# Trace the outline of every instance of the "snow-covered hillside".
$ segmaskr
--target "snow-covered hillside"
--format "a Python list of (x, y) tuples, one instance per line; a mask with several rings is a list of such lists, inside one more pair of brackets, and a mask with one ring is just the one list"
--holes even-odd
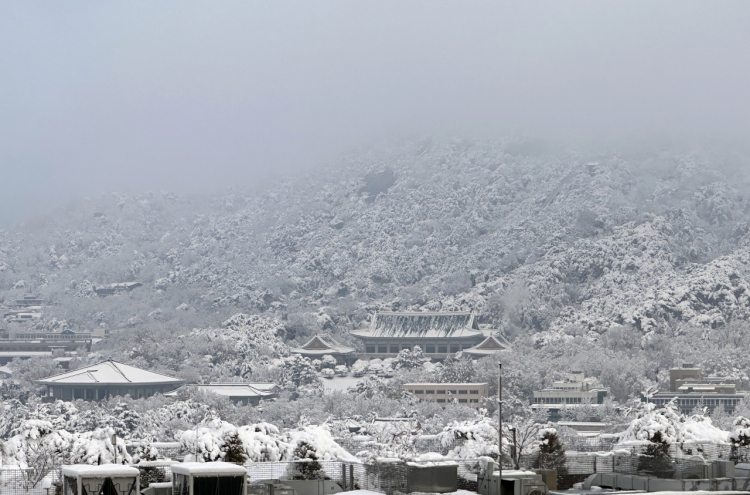
[[(654, 147), (625, 152), (591, 153), (556, 148), (534, 141), (503, 140), (483, 141), (427, 139), (400, 142), (350, 153), (335, 165), (247, 192), (231, 191), (210, 198), (182, 197), (167, 193), (109, 194), (77, 202), (48, 216), (0, 233), (0, 297), (8, 304), (26, 294), (38, 294), (49, 302), (36, 326), (42, 329), (109, 327), (112, 331), (142, 328), (154, 322), (183, 333), (185, 328), (213, 325), (235, 313), (266, 314), (283, 322), (289, 339), (322, 329), (343, 330), (360, 325), (373, 309), (475, 309), (485, 323), (502, 327), (509, 337), (533, 334), (540, 344), (582, 334), (593, 339), (617, 325), (634, 325), (647, 337), (684, 323), (714, 328), (748, 317), (749, 199), (740, 160), (715, 151), (670, 151)], [(123, 281), (140, 281), (144, 286), (108, 297), (96, 296), (96, 288)]]

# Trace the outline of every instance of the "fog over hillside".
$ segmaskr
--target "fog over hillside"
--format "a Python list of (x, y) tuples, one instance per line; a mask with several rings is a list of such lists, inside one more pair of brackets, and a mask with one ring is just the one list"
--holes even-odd
[[(685, 324), (712, 329), (747, 318), (750, 311), (748, 284), (750, 198), (747, 193), (746, 158), (721, 148), (689, 148), (663, 144), (590, 152), (532, 139), (433, 138), (399, 140), (355, 150), (323, 169), (286, 180), (272, 181), (251, 191), (229, 190), (214, 195), (184, 196), (164, 192), (105, 194), (79, 201), (0, 234), (0, 297), (9, 302), (32, 293), (49, 301), (40, 322), (25, 324), (43, 330), (108, 328), (115, 334), (156, 325), (179, 329), (214, 324), (233, 313), (264, 314), (283, 320), (289, 338), (300, 338), (325, 328), (341, 334), (364, 323), (373, 310), (475, 310), (487, 326), (500, 328), (510, 339), (530, 335), (540, 344), (580, 336), (594, 340), (614, 326), (632, 325), (646, 337), (665, 333)], [(95, 288), (132, 280), (144, 285), (129, 292), (103, 297), (96, 295)]]

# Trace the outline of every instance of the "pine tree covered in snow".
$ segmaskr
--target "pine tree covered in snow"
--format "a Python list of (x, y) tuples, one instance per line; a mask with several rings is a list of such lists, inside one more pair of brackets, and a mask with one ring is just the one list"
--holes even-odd
[(650, 437), (648, 445), (642, 454), (638, 456), (638, 472), (661, 478), (669, 478), (675, 469), (669, 449), (669, 444), (667, 440), (663, 435), (661, 431), (655, 431), (653, 435)]
[(244, 452), (244, 448), (241, 440), (237, 432), (233, 432), (226, 435), (222, 449), (224, 453), (223, 460), (225, 462), (229, 462), (242, 465), (248, 459)]
[(552, 469), (556, 470), (558, 475), (567, 473), (566, 464), (566, 459), (565, 450), (556, 429), (549, 425), (538, 432), (539, 446), (538, 458), (537, 463), (537, 467), (545, 469)]

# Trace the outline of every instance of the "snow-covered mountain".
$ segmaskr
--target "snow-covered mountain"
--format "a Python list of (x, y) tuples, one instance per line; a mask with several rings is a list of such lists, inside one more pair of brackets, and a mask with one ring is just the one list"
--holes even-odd
[[(502, 327), (509, 337), (533, 333), (541, 344), (577, 334), (594, 338), (617, 325), (634, 325), (647, 336), (687, 324), (716, 328), (749, 315), (750, 199), (742, 160), (727, 151), (672, 149), (661, 145), (601, 153), (567, 149), (532, 140), (407, 139), (406, 140), (349, 153), (335, 164), (244, 192), (230, 191), (211, 197), (187, 197), (166, 193), (114, 194), (78, 201), (47, 216), (0, 233), (0, 296), (8, 307), (23, 295), (36, 294), (48, 301), (40, 321), (25, 324), (43, 329), (108, 327), (113, 330), (139, 327), (154, 322), (181, 328), (216, 322), (236, 312), (265, 313), (285, 321), (288, 337), (330, 327), (341, 330), (360, 325), (373, 309), (475, 309), (486, 324)], [(102, 298), (94, 290), (128, 280), (145, 285)]]

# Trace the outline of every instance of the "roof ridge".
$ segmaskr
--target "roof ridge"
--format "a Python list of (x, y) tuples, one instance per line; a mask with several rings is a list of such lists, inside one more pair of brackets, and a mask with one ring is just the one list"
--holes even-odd
[[(114, 361), (110, 359), (109, 361), (114, 369), (120, 374), (122, 375), (124, 379), (130, 383), (134, 382), (128, 378), (123, 371), (119, 369), (120, 368), (115, 365), (117, 364), (121, 364)], [(146, 371), (148, 370), (143, 370)]]

